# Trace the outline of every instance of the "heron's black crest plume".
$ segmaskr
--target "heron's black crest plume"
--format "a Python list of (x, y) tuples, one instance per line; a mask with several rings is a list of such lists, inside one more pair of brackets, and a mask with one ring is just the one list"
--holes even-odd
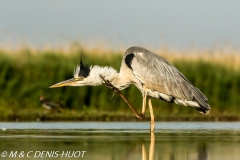
[(78, 73), (78, 76), (81, 77), (87, 77), (89, 75), (90, 71), (90, 67), (82, 62), (82, 57), (80, 60), (80, 65), (79, 63), (80, 69)]

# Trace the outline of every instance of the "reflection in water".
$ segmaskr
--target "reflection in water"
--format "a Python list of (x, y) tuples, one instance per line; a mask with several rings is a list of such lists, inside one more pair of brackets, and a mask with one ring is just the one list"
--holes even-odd
[[(166, 147), (169, 145), (165, 145), (166, 142), (162, 142), (162, 145), (158, 144), (157, 148), (159, 152), (156, 153), (156, 159), (155, 156), (155, 136), (154, 132), (150, 132), (150, 138), (145, 136), (143, 140), (141, 140), (141, 144), (138, 143), (133, 145), (135, 147), (131, 147), (128, 151), (125, 158), (127, 160), (136, 159), (140, 158), (140, 157), (136, 155), (140, 155), (138, 148), (140, 148), (139, 146), (141, 145), (141, 159), (144, 160), (155, 160), (153, 159), (166, 160), (190, 159), (203, 160), (208, 160), (208, 154), (206, 141), (199, 142), (189, 141), (189, 144), (187, 143), (182, 144), (178, 145), (179, 144), (174, 145), (175, 144), (174, 140), (175, 136), (173, 138), (170, 143), (174, 143), (168, 148), (163, 149), (161, 148)], [(150, 142), (146, 141), (146, 139), (150, 139)], [(164, 141), (163, 139), (159, 139), (160, 141)], [(196, 145), (192, 144), (196, 143)], [(111, 159), (115, 160), (115, 158)], [(183, 138), (188, 138), (186, 137), (185, 137)], [(168, 141), (168, 140), (169, 139), (165, 140)]]
[[(153, 160), (154, 158), (154, 152), (155, 140), (155, 136), (154, 132), (152, 132), (150, 133), (151, 137), (150, 139), (149, 154), (149, 159), (148, 160)], [(142, 145), (142, 160), (147, 160), (147, 157), (145, 144), (144, 142)]]
[[(0, 154), (4, 151), (10, 152), (11, 151), (16, 151), (18, 152), (23, 151), (27, 152), (32, 150), (34, 154), (37, 151), (57, 151), (61, 152), (72, 151), (87, 151), (82, 159), (87, 160), (216, 160), (223, 159), (240, 160), (240, 133), (237, 131), (223, 131), (219, 132), (215, 131), (191, 130), (185, 131), (175, 131), (171, 130), (159, 131), (151, 134), (147, 131), (139, 132), (128, 131), (104, 130), (7, 130), (5, 131), (0, 131)], [(75, 159), (77, 158), (60, 157), (56, 157), (55, 160), (68, 160)], [(30, 158), (24, 157), (20, 160), (42, 159), (44, 158)]]
[[(142, 160), (154, 160), (154, 156), (155, 152), (154, 154), (155, 149), (154, 151), (155, 143), (155, 136), (154, 132), (151, 132), (150, 136), (151, 134), (150, 140), (149, 151), (147, 155), (146, 144), (146, 143), (147, 142), (143, 141), (142, 146)], [(197, 149), (197, 160), (208, 160), (207, 147), (205, 142), (198, 144)], [(174, 154), (175, 152), (171, 151), (173, 152), (170, 152), (168, 158), (170, 160), (174, 160), (179, 158), (176, 157), (178, 156)]]
[[(181, 160), (182, 158), (186, 159), (191, 159), (202, 160), (208, 160), (208, 155), (207, 146), (205, 141), (199, 143), (197, 143), (196, 148), (197, 153), (197, 157), (195, 159), (192, 155), (191, 157), (186, 156), (192, 154), (190, 150), (190, 152), (188, 152), (186, 147), (185, 151), (184, 156), (185, 157), (180, 158)], [(161, 156), (157, 158), (161, 159), (174, 160), (175, 160), (179, 159), (179, 157), (181, 157), (181, 155), (179, 155), (177, 146), (172, 146), (172, 150), (168, 153), (170, 154), (163, 153), (161, 154), (165, 156), (161, 158)], [(154, 155), (155, 155), (154, 151), (155, 141), (155, 134), (153, 133), (151, 133), (151, 139), (149, 149), (149, 156), (148, 160), (154, 160)], [(143, 143), (142, 148), (142, 160), (147, 160), (147, 156), (145, 146), (147, 144)], [(194, 149), (193, 147), (192, 149)]]
[(206, 143), (204, 142), (201, 144), (199, 144), (198, 149), (198, 160), (208, 160), (208, 156)]

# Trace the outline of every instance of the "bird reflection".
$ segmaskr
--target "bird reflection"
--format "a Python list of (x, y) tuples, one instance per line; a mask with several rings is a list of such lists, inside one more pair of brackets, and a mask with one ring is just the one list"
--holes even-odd
[[(155, 141), (155, 137), (154, 132), (151, 132), (150, 142), (149, 151), (149, 156), (148, 160), (153, 160), (154, 158), (154, 153)], [(142, 160), (147, 160), (147, 155), (145, 145), (145, 143), (143, 143), (142, 146)]]
[[(127, 160), (137, 159), (148, 160), (153, 160), (154, 158), (154, 151), (155, 141), (155, 137), (154, 132), (151, 132), (150, 137), (149, 153), (148, 151), (147, 153), (146, 144), (145, 138), (140, 140), (141, 141), (137, 141), (137, 144), (136, 144), (128, 149), (126, 153), (126, 155), (124, 159)], [(113, 158), (112, 156), (112, 160), (115, 160), (114, 156)]]
[[(134, 146), (132, 146), (127, 150), (126, 155), (124, 159), (129, 160), (135, 159), (148, 160), (161, 159), (168, 160), (185, 159), (204, 160), (208, 160), (208, 151), (207, 142), (205, 141), (196, 141), (196, 142), (189, 140), (191, 141), (181, 141), (182, 139), (175, 138), (173, 141), (167, 141), (170, 139), (166, 139), (166, 141), (160, 141), (162, 142), (156, 144), (155, 140), (155, 136), (154, 132), (151, 132), (150, 137), (150, 144), (149, 141), (145, 141), (146, 138), (142, 139), (141, 140), (139, 144), (139, 140)], [(157, 151), (155, 155), (155, 147), (157, 147), (157, 150), (161, 150), (162, 152), (160, 153), (158, 152)], [(114, 160), (114, 158), (111, 159)]]

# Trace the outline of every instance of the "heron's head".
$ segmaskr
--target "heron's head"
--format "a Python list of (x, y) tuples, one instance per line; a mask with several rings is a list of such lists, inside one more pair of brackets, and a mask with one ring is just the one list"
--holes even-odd
[(53, 88), (67, 86), (79, 86), (90, 85), (87, 79), (88, 79), (91, 67), (90, 67), (87, 65), (83, 64), (82, 60), (81, 59), (80, 63), (75, 69), (73, 73), (73, 78), (60, 82), (49, 87), (49, 88)]

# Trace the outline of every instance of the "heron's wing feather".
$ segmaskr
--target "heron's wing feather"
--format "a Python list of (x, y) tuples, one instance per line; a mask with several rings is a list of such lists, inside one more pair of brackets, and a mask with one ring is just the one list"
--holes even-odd
[(187, 82), (180, 75), (179, 77), (178, 71), (175, 67), (170, 64), (162, 58), (161, 57), (154, 54), (138, 53), (136, 53), (132, 62), (133, 73), (138, 77), (140, 78), (140, 79), (149, 89), (158, 91), (163, 93), (169, 95), (183, 99), (191, 99), (192, 95), (191, 96), (191, 91), (189, 87), (190, 86), (186, 84)]
[(161, 57), (147, 50), (143, 52), (140, 50), (134, 53), (128, 52), (125, 53), (125, 59), (131, 56), (131, 60), (129, 64), (126, 63), (128, 67), (130, 66), (132, 70), (134, 75), (144, 84), (151, 90), (156, 91), (179, 98), (183, 100), (193, 100), (195, 97), (195, 100), (205, 107), (208, 100), (206, 96), (197, 88), (193, 86), (189, 80), (171, 64)]

